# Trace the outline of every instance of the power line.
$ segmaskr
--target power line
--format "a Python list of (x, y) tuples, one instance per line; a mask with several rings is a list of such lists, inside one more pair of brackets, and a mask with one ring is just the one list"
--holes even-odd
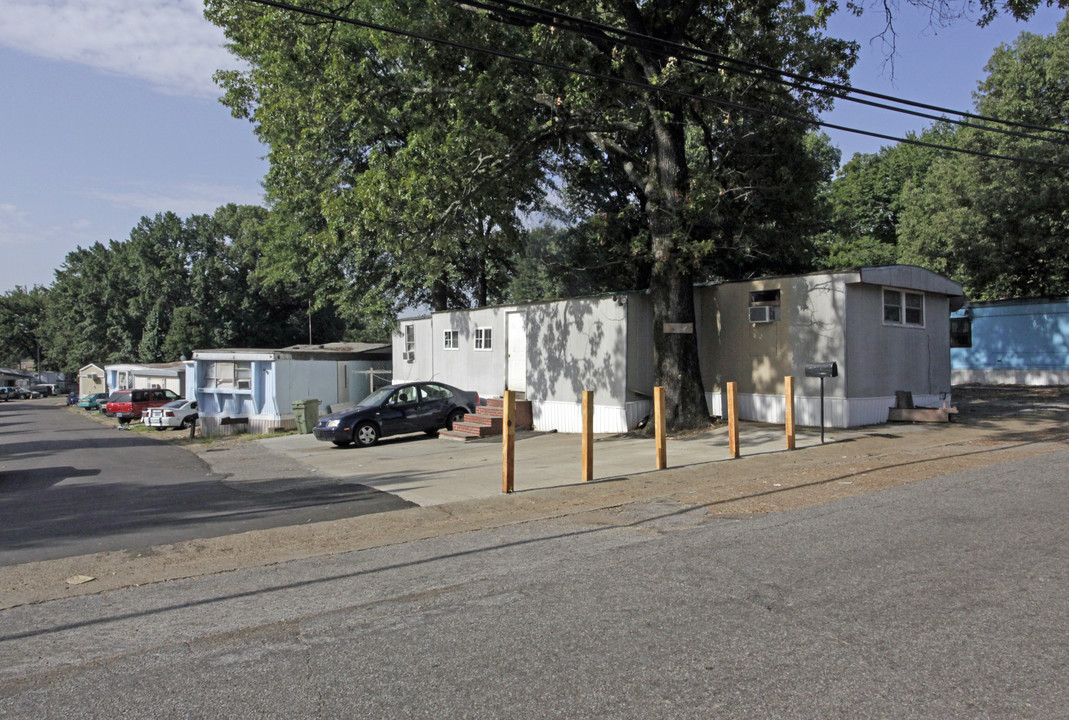
[[(1059, 141), (1038, 136), (1017, 133), (892, 106), (851, 96), (860, 95), (918, 108), (1014, 127), (1069, 136), (1069, 130), (1035, 125), (936, 106), (799, 74), (754, 62), (748, 61), (658, 38), (627, 29), (587, 20), (579, 17), (511, 0), (453, 0), (458, 3), (483, 9), (492, 12), (504, 12), (495, 6), (517, 8), (534, 13), (534, 17), (520, 13), (507, 12), (512, 18), (566, 29), (588, 37), (601, 37), (582, 28), (590, 28), (598, 31), (633, 38), (632, 42), (622, 41), (630, 47), (652, 49), (663, 57), (682, 52), (693, 56), (685, 59), (703, 66), (746, 75), (798, 89), (808, 90), (818, 94), (918, 117), (1023, 138), (1063, 144)], [(742, 70), (717, 64), (725, 62), (747, 68)], [(578, 29), (561, 23), (561, 18), (578, 25)], [(822, 86), (835, 92), (819, 91), (813, 84)], [(701, 61), (694, 56), (712, 59), (718, 62)], [(788, 77), (797, 82), (790, 82), (775, 76)]]
[(252, 3), (360, 27), (500, 58), (631, 87), (647, 92), (651, 91), (737, 110), (769, 116), (810, 126), (817, 126), (890, 141), (983, 158), (1012, 161), (1057, 169), (1069, 170), (1069, 166), (1036, 159), (990, 153), (889, 135), (836, 124), (775, 110), (760, 108), (730, 101), (717, 99), (646, 83), (510, 53), (495, 49), (479, 47), (453, 40), (439, 38), (399, 28), (369, 22), (309, 8), (305, 8), (274, 0), (244, 0)]

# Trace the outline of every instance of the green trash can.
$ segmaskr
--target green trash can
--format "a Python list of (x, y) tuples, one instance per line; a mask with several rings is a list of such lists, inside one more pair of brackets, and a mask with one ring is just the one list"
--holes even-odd
[(308, 398), (292, 402), (292, 406), (297, 427), (299, 434), (311, 434), (314, 426), (318, 419), (318, 412), (319, 400), (315, 398)]

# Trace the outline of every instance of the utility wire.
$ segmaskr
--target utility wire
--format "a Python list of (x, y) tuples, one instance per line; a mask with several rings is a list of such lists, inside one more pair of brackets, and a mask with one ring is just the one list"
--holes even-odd
[[(629, 41), (618, 40), (631, 47), (653, 50), (662, 56), (684, 53), (692, 57), (684, 58), (702, 66), (733, 72), (840, 99), (922, 118), (1024, 138), (1058, 143), (1062, 142), (1034, 135), (1017, 133), (892, 106), (851, 96), (860, 95), (890, 102), (1002, 125), (1069, 136), (1069, 130), (1042, 126), (950, 109), (871, 91), (803, 75), (658, 38), (627, 29), (591, 21), (575, 16), (511, 0), (453, 0), (459, 4), (467, 5), (496, 13), (504, 12), (518, 20), (562, 28), (593, 39), (604, 38), (605, 32), (633, 39)], [(503, 11), (498, 6), (521, 9), (534, 15)], [(722, 66), (724, 62), (750, 69), (746, 70)], [(567, 27), (560, 19), (573, 23), (578, 27)], [(812, 85), (818, 85), (835, 92), (821, 91)], [(792, 78), (795, 82), (783, 80), (776, 76)], [(699, 60), (698, 57), (711, 59), (715, 62)]]
[(885, 134), (839, 125), (775, 110), (771, 110), (708, 97), (642, 82), (513, 54), (490, 48), (484, 48), (398, 28), (360, 20), (318, 10), (296, 6), (276, 0), (244, 0), (248, 2), (333, 21), (482, 54), (622, 85), (729, 108), (773, 117), (810, 126), (817, 126), (875, 138), (983, 158), (1005, 160), (1058, 169), (1069, 170), (1069, 166), (1036, 159), (983, 152), (907, 138), (900, 138)]
[[(1025, 139), (1062, 144), (1069, 142), (945, 117), (950, 114), (1003, 125), (1059, 134), (1069, 137), (1069, 130), (1039, 126), (949, 109), (864, 90), (816, 78), (811, 78), (769, 66), (737, 59), (629, 30), (596, 22), (511, 0), (453, 0), (459, 4), (472, 7), (527, 23), (540, 24), (562, 29), (595, 40), (605, 40), (642, 50), (650, 50), (660, 57), (677, 57), (700, 66), (748, 76), (816, 94), (925, 119)], [(897, 104), (930, 109), (945, 114), (936, 115), (856, 97), (849, 93), (887, 100)], [(534, 15), (502, 10), (499, 6), (522, 9)], [(721, 63), (731, 63), (742, 67), (728, 67)], [(616, 38), (606, 37), (606, 33), (622, 36)], [(818, 85), (829, 89), (823, 90), (813, 86)], [(793, 78), (792, 82), (779, 76)]]

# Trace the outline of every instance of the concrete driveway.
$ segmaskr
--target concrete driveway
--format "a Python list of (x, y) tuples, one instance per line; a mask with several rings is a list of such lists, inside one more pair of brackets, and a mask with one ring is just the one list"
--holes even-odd
[[(256, 440), (269, 454), (300, 463), (318, 476), (343, 479), (393, 494), (423, 507), (502, 494), (502, 445), (500, 437), (462, 443), (417, 434), (385, 439), (372, 448), (339, 448), (305, 434)], [(581, 483), (581, 440), (578, 434), (519, 432), (516, 441), (515, 492)], [(655, 445), (653, 439), (633, 436), (607, 435), (596, 437), (594, 454), (595, 480), (634, 475), (655, 470)], [(729, 459), (727, 427), (668, 441), (668, 467), (683, 467)], [(784, 427), (742, 422), (740, 432), (741, 453), (747, 456), (786, 451)], [(797, 431), (796, 447), (800, 449), (820, 444), (820, 429), (808, 428)], [(824, 432), (828, 444), (859, 434), (887, 431), (878, 427), (859, 430)], [(205, 457), (217, 470), (221, 457)], [(913, 432), (915, 428), (895, 428), (896, 432)]]

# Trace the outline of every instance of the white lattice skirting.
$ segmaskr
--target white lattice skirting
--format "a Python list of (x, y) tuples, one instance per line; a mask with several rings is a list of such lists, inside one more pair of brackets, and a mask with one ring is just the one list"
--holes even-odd
[[(582, 432), (582, 404), (556, 401), (532, 401), (532, 409), (534, 426), (537, 431), (548, 431), (555, 430), (559, 432), (576, 433)], [(625, 406), (612, 406), (594, 405), (594, 433), (622, 433), (635, 428), (640, 420), (650, 413), (650, 401), (627, 402)]]

